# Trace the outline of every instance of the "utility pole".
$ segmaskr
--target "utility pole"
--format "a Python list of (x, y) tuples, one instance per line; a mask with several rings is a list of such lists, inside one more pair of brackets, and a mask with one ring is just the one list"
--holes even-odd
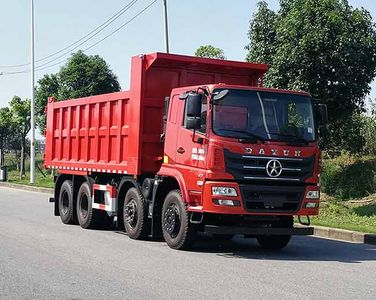
[(35, 79), (34, 50), (34, 0), (31, 0), (31, 114), (30, 118), (31, 126), (31, 134), (30, 157), (30, 183), (33, 184), (35, 183), (35, 130), (34, 107), (34, 91)]
[(168, 26), (168, 22), (167, 5), (167, 0), (163, 0), (164, 4), (164, 13), (165, 29), (165, 37), (166, 49), (166, 53), (169, 53), (169, 43)]

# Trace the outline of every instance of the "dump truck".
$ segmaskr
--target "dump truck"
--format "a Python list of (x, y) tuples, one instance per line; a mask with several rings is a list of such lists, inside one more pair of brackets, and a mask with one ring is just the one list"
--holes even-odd
[[(46, 130), (45, 167), (57, 170), (54, 182), (54, 197), (49, 200), (54, 203), (54, 213), (64, 224), (78, 224), (84, 229), (116, 226), (133, 239), (162, 238), (172, 249), (188, 249), (193, 243), (198, 233), (221, 239), (231, 239), (235, 234), (256, 239), (263, 248), (279, 250), (288, 244), (292, 235), (311, 235), (314, 231), (309, 225), (309, 216), (318, 215), (320, 194), (319, 183), (320, 151), (318, 139), (326, 133), (327, 115), (326, 106), (315, 102), (307, 92), (263, 88), (263, 80), (269, 65), (162, 53), (152, 53), (131, 58), (130, 90), (57, 102), (54, 98), (49, 97), (46, 112)], [(294, 215), (301, 223), (307, 226), (294, 226)]]

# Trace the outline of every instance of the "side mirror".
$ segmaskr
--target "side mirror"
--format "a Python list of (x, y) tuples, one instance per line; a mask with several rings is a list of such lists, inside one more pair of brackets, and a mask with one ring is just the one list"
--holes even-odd
[(185, 127), (188, 129), (199, 129), (201, 126), (201, 112), (202, 106), (203, 94), (191, 93), (186, 97), (185, 123)]
[(202, 100), (203, 94), (200, 94), (192, 93), (188, 95), (186, 99), (186, 116), (189, 117), (196, 117), (200, 118), (201, 114)]
[(187, 117), (185, 123), (185, 127), (188, 129), (192, 129), (196, 130), (201, 128), (201, 119), (199, 118), (195, 118)]
[(222, 90), (218, 93), (213, 94), (212, 98), (213, 102), (217, 102), (225, 97), (229, 94), (229, 90), (227, 89), (223, 90)]
[(318, 104), (317, 108), (318, 124), (319, 132), (322, 137), (324, 137), (327, 135), (328, 131), (328, 115), (327, 106), (324, 104)]

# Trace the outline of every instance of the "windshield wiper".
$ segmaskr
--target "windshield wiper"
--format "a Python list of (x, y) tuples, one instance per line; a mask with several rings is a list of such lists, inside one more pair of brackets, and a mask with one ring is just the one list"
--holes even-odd
[(274, 132), (270, 132), (270, 134), (275, 135), (276, 135), (284, 137), (293, 138), (287, 142), (294, 142), (308, 144), (309, 142), (309, 141), (301, 137), (299, 137), (295, 135), (291, 134), (283, 134)]
[(237, 137), (241, 143), (246, 143), (250, 141), (249, 137), (250, 139), (251, 137), (251, 141), (255, 141), (259, 140), (263, 142), (266, 140), (262, 137), (258, 135), (248, 131), (243, 130), (229, 129), (217, 129), (220, 130), (224, 130), (232, 132), (241, 133), (247, 135), (247, 138)]

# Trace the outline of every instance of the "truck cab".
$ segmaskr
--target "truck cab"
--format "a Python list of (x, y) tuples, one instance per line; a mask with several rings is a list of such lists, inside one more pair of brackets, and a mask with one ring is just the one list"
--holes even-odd
[[(240, 233), (257, 233), (257, 230), (249, 230), (249, 225), (265, 228), (276, 227), (293, 229), (293, 216), (306, 216), (309, 221), (309, 216), (318, 214), (320, 193), (319, 188), (319, 174), (320, 152), (318, 145), (319, 136), (325, 130), (326, 107), (314, 106), (311, 95), (307, 93), (255, 87), (219, 84), (211, 84), (184, 88), (177, 88), (172, 91), (168, 104), (164, 150), (164, 160), (159, 175), (164, 176), (174, 176), (179, 182), (183, 196), (187, 203), (187, 208), (206, 230), (220, 235), (226, 232), (227, 237)], [(287, 231), (285, 235), (279, 235), (274, 238), (288, 240), (290, 236)]]

